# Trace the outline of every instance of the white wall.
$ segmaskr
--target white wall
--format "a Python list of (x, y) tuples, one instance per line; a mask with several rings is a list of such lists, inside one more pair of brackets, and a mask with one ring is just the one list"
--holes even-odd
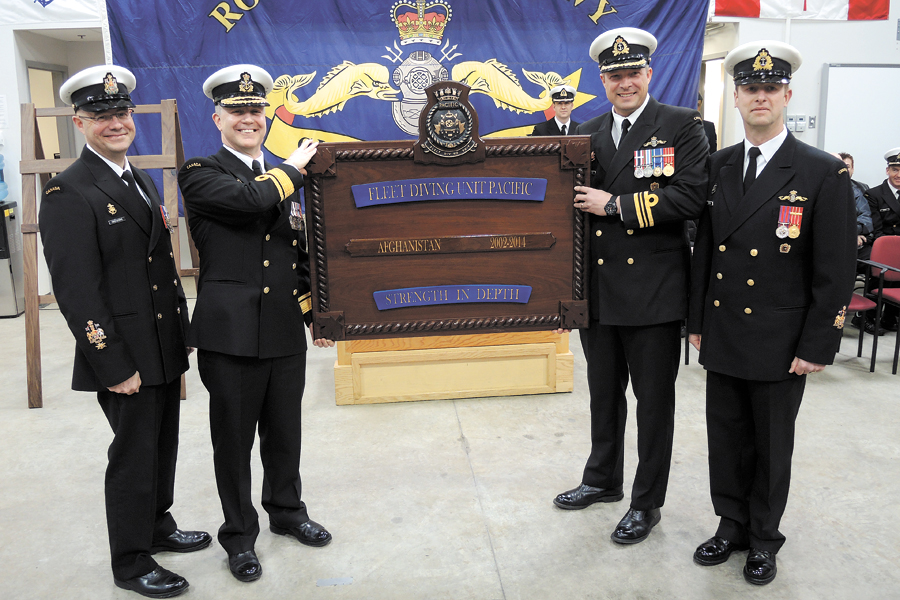
[[(9, 199), (18, 202), (18, 213), (22, 214), (22, 199), (21, 176), (18, 166), (21, 156), (21, 125), (20, 104), (30, 102), (30, 96), (26, 63), (31, 61), (41, 63), (67, 66), (70, 75), (89, 66), (104, 63), (104, 47), (102, 42), (67, 42), (40, 34), (40, 30), (23, 31), (17, 26), (1, 26), (0, 31), (0, 55), (10, 57), (11, 60), (0, 61), (0, 81), (9, 82), (5, 85), (7, 108), (7, 128), (0, 130), (4, 143), (0, 148), (5, 160), (4, 177), (9, 186)], [(42, 250), (39, 246), (39, 293), (46, 294), (51, 292), (49, 277), (43, 258)], [(81, 30), (89, 27), (101, 28), (99, 22), (90, 23), (80, 22), (71, 25)], [(76, 145), (80, 148), (84, 142), (80, 134), (76, 134)]]
[[(825, 21), (791, 20), (789, 24), (784, 20), (756, 19), (713, 18), (713, 23), (733, 23), (734, 33), (730, 34), (725, 28), (711, 36), (707, 36), (704, 59), (717, 57), (723, 48), (734, 42), (732, 47), (755, 40), (770, 39), (785, 41), (798, 48), (803, 57), (803, 64), (792, 80), (793, 96), (787, 112), (818, 117), (823, 65), (831, 63), (856, 64), (900, 64), (900, 43), (897, 39), (900, 14), (900, 0), (890, 0), (889, 20), (883, 21)], [(859, 113), (845, 116), (849, 126), (859, 127), (862, 134), (869, 127), (891, 127), (898, 133), (896, 146), (900, 146), (900, 121), (895, 114), (876, 115), (866, 114), (866, 94), (878, 94), (879, 88), (878, 81), (862, 81), (853, 89), (848, 89), (847, 94), (859, 94)], [(725, 122), (719, 135), (724, 148), (743, 139), (742, 124), (732, 101), (733, 85), (729, 77), (724, 91)], [(828, 151), (849, 151), (857, 157), (856, 177), (870, 184), (879, 183), (884, 179), (884, 161), (873, 163), (871, 158), (862, 164), (856, 151), (840, 148), (827, 148)], [(799, 140), (817, 146), (818, 129), (795, 134)], [(889, 148), (873, 149), (867, 155), (881, 157)], [(833, 126), (839, 115), (828, 114), (829, 127)]]

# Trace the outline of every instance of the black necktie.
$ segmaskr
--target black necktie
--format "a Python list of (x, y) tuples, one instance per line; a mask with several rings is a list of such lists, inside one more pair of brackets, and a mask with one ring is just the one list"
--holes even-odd
[(631, 124), (629, 120), (625, 119), (622, 123), (622, 129), (620, 137), (619, 144), (621, 144), (628, 132)]
[(564, 124), (561, 128), (561, 135), (565, 136), (566, 134), (567, 136), (567, 126)]
[(252, 169), (255, 176), (258, 176), (263, 174), (262, 168), (261, 167), (259, 161), (255, 160), (252, 163)]
[(136, 181), (131, 171), (126, 169), (122, 174), (122, 178), (128, 185), (130, 191), (134, 194), (144, 203), (149, 207), (150, 207), (149, 199), (145, 198), (141, 192)]
[(746, 194), (747, 190), (751, 187), (756, 178), (757, 170), (757, 158), (761, 153), (760, 148), (753, 146), (749, 151), (749, 163), (744, 178), (743, 186), (744, 194)]

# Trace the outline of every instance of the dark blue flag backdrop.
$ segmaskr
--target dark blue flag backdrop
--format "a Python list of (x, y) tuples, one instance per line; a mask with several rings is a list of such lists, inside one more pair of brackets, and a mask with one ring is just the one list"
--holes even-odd
[[(610, 109), (596, 67), (587, 53), (592, 40), (604, 31), (621, 26), (639, 27), (655, 34), (660, 44), (652, 59), (651, 94), (664, 103), (695, 107), (708, 0), (267, 0), (197, 0), (168, 3), (107, 0), (107, 5), (114, 61), (133, 70), (139, 82), (134, 96), (137, 103), (155, 103), (168, 98), (177, 99), (186, 157), (214, 153), (222, 141), (211, 119), (213, 105), (202, 93), (202, 82), (214, 71), (229, 64), (250, 63), (265, 67), (276, 81), (267, 111), (269, 130), (265, 145), (270, 159), (287, 156), (302, 136), (328, 141), (416, 139), (418, 115), (425, 102), (423, 90), (435, 81), (449, 78), (469, 84), (483, 137), (528, 135), (534, 125), (553, 116), (548, 89), (565, 82), (577, 89), (573, 118), (579, 123)], [(159, 125), (142, 116), (134, 149), (139, 154), (159, 153)]]

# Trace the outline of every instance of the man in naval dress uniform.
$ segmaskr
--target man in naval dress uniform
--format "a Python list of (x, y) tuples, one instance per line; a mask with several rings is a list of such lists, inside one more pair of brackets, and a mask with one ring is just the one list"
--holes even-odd
[[(217, 538), (227, 553), (230, 572), (243, 583), (258, 580), (263, 570), (253, 547), (259, 533), (258, 514), (252, 503), (250, 456), (258, 429), (263, 470), (262, 505), (268, 514), (270, 531), (280, 535), (289, 535), (308, 546), (324, 546), (333, 539), (329, 531), (310, 519), (301, 495), (299, 468), (301, 444), (301, 402), (304, 389), (307, 347), (305, 325), (311, 325), (312, 313), (307, 246), (299, 195), (306, 164), (316, 152), (317, 142), (306, 140), (281, 165), (266, 165), (261, 151), (266, 131), (266, 96), (273, 86), (271, 75), (258, 66), (243, 64), (219, 69), (204, 82), (203, 91), (215, 104), (214, 123), (220, 131), (223, 145), (214, 155), (186, 160), (178, 175), (192, 235), (200, 256), (198, 295), (188, 342), (198, 349), (199, 374), (210, 395), (210, 423), (217, 487), (225, 518)], [(333, 346), (333, 342), (319, 339), (314, 344), (322, 347)]]
[(179, 427), (181, 375), (188, 369), (188, 352), (185, 336), (188, 325), (188, 310), (173, 257), (166, 212), (152, 180), (142, 171), (129, 164), (126, 154), (135, 136), (131, 96), (137, 82), (129, 70), (113, 65), (101, 65), (78, 72), (60, 87), (61, 100), (74, 107), (73, 123), (87, 141), (79, 159), (45, 186), (38, 219), (56, 301), (76, 340), (72, 389), (95, 392), (115, 436), (109, 447), (105, 484), (106, 511), (114, 585), (150, 597), (172, 597), (185, 591), (189, 584), (184, 578), (158, 565), (151, 555), (162, 551), (189, 552), (207, 547), (212, 542), (208, 532), (179, 530), (169, 510), (173, 502)]
[(567, 85), (554, 86), (550, 91), (555, 114), (553, 118), (534, 126), (531, 136), (548, 136), (573, 135), (579, 123), (571, 119), (576, 91), (574, 87)]
[(790, 79), (802, 62), (798, 50), (779, 41), (759, 41), (738, 46), (725, 57), (725, 68), (735, 79), (735, 104), (744, 122), (745, 140), (711, 157), (708, 199), (698, 229), (693, 258), (689, 340), (700, 352), (700, 361), (707, 370), (707, 422), (711, 499), (720, 523), (714, 536), (695, 549), (694, 562), (706, 566), (724, 563), (732, 552), (749, 549), (743, 573), (747, 582), (764, 586), (776, 577), (776, 555), (786, 539), (778, 529), (788, 499), (795, 424), (808, 374), (818, 372), (834, 361), (854, 281), (856, 250), (856, 213), (848, 170), (841, 160), (797, 140), (784, 126), (783, 114), (791, 98)]
[(630, 545), (645, 540), (659, 520), (666, 494), (673, 441), (676, 378), (680, 359), (681, 322), (687, 315), (688, 278), (690, 255), (684, 221), (700, 216), (707, 180), (708, 143), (698, 111), (659, 103), (647, 92), (653, 72), (649, 62), (658, 40), (648, 32), (633, 28), (618, 28), (599, 35), (592, 44), (589, 55), (599, 63), (601, 78), (613, 110), (579, 126), (578, 133), (590, 133), (594, 158), (591, 186), (576, 186), (575, 207), (587, 213), (589, 228), (590, 325), (579, 333), (586, 358), (591, 412), (591, 451), (584, 469), (581, 485), (558, 495), (553, 502), (562, 509), (582, 509), (596, 502), (614, 502), (624, 498), (623, 487), (625, 422), (627, 412), (626, 389), (630, 379), (637, 402), (638, 460), (631, 492), (630, 507), (611, 535), (613, 542)]

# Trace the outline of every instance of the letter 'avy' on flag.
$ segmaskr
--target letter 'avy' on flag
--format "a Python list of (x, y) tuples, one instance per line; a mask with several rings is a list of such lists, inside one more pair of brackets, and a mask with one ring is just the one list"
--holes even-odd
[(754, 18), (778, 18), (832, 20), (886, 20), (889, 15), (890, 0), (715, 0), (715, 15)]

